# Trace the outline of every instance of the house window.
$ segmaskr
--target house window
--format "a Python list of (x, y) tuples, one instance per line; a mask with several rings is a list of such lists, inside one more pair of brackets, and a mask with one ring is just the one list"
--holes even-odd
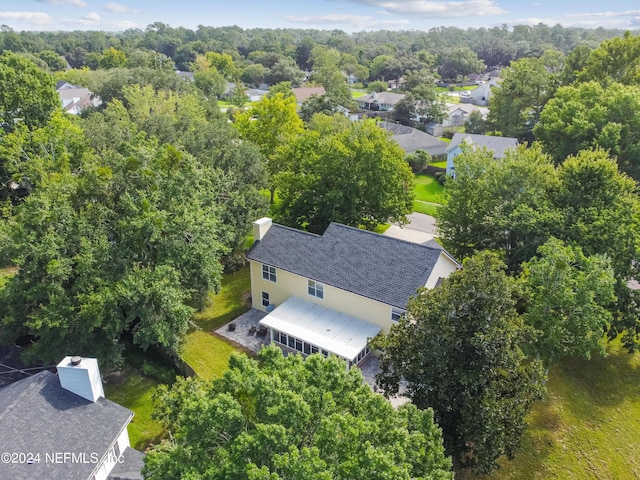
[(261, 295), (262, 295), (262, 305), (263, 307), (267, 307), (270, 303), (270, 298), (269, 293), (263, 291)]
[(324, 294), (323, 290), (324, 288), (323, 284), (320, 283), (312, 280), (308, 280), (308, 294), (316, 297), (322, 299), (324, 298)]
[(394, 321), (399, 321), (400, 318), (405, 314), (405, 310), (397, 308), (392, 307), (391, 312), (391, 320)]
[(276, 281), (276, 268), (274, 267), (263, 264), (262, 267), (262, 275), (263, 279), (265, 279), (275, 283)]
[(280, 332), (279, 340), (279, 344), (280, 343), (284, 345), (287, 345), (287, 335), (284, 333)]

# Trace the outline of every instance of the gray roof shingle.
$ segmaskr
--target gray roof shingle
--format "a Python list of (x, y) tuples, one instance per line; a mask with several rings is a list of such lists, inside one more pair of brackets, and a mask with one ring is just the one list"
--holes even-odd
[(491, 136), (475, 134), (459, 133), (455, 133), (447, 150), (448, 152), (455, 148), (464, 140), (469, 142), (478, 147), (485, 147), (494, 152), (494, 158), (504, 158), (506, 149), (515, 148), (518, 144), (517, 138), (495, 136)]
[(433, 136), (422, 131), (408, 126), (387, 122), (380, 122), (379, 125), (393, 135), (393, 140), (395, 140), (407, 154), (413, 153), (417, 150), (423, 150), (434, 156), (446, 154), (446, 151), (449, 144)]
[(271, 226), (261, 241), (256, 242), (247, 253), (247, 258), (262, 263), (393, 306), (405, 309), (410, 296), (415, 295), (417, 288), (425, 286), (442, 250), (331, 222), (323, 235), (316, 235), (275, 224)]
[[(121, 431), (128, 424), (133, 412), (103, 397), (93, 403), (61, 387), (57, 375), (46, 370), (0, 389), (0, 452), (19, 452), (39, 454), (39, 461), (31, 464), (21, 463), (5, 463), (0, 466), (0, 477), (15, 480), (52, 479), (87, 480), (97, 465), (92, 459), (103, 456)], [(68, 452), (83, 456), (81, 461), (68, 460), (56, 464), (54, 454)]]

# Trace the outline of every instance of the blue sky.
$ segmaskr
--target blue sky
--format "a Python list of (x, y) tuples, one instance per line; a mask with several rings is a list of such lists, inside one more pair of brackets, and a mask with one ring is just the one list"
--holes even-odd
[(558, 23), (564, 26), (618, 28), (635, 30), (640, 28), (640, 3), (636, 0), (618, 0), (607, 2), (591, 0), (522, 1), (514, 0), (396, 0), (290, 0), (286, 1), (250, 0), (223, 1), (209, 0), (123, 0), (117, 1), (71, 0), (0, 0), (0, 24), (7, 24), (15, 30), (95, 30), (120, 31), (129, 28), (144, 28), (156, 20), (172, 26), (195, 29), (198, 25), (215, 26), (237, 25), (243, 28), (299, 28), (340, 29), (348, 32), (385, 29), (400, 30), (425, 30), (440, 26), (456, 26), (461, 28), (544, 23), (551, 26)]

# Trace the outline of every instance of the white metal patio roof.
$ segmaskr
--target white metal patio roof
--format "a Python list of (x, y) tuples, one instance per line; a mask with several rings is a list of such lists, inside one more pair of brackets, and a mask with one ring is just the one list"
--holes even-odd
[(314, 303), (303, 300), (297, 297), (291, 297), (260, 321), (259, 324), (269, 327), (297, 338), (349, 360), (354, 360), (361, 351), (366, 347), (368, 340), (374, 337), (381, 331), (381, 327), (343, 313), (335, 311)]

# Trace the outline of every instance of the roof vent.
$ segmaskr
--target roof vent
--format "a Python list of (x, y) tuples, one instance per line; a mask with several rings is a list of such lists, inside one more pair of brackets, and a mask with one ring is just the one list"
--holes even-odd
[(71, 356), (70, 363), (75, 366), (76, 366), (80, 364), (82, 360), (82, 357), (78, 356), (73, 356), (72, 358)]

